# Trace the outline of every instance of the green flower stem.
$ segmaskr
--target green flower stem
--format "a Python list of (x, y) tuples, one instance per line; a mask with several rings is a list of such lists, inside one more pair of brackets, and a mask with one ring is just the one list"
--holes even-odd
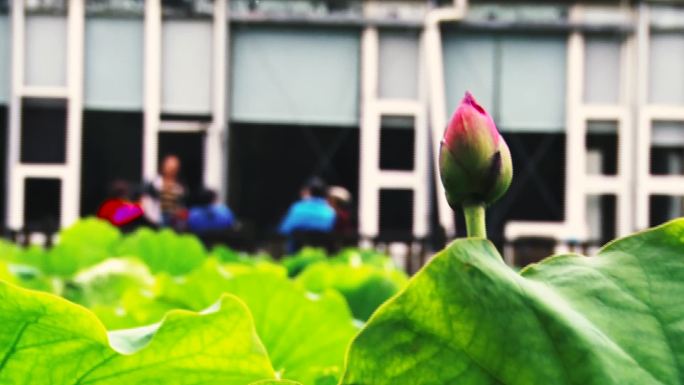
[(464, 204), (463, 208), (466, 223), (467, 235), (470, 238), (487, 238), (485, 215), (485, 205), (481, 203), (475, 204)]

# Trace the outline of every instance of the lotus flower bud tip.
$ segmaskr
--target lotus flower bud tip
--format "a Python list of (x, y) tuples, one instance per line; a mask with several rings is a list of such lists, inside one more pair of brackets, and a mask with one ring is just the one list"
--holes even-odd
[(489, 205), (501, 197), (507, 190), (511, 182), (513, 173), (511, 156), (507, 145), (499, 133), (493, 120), (484, 108), (480, 106), (470, 92), (466, 93), (460, 104), (446, 127), (440, 147), (439, 163), (441, 180), (445, 190), (448, 202), (453, 209), (464, 205), (479, 204)]

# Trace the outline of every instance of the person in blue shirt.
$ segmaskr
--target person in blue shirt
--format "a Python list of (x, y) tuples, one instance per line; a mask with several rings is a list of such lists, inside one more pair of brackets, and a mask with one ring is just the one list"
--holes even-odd
[(205, 189), (200, 193), (199, 198), (200, 205), (192, 207), (189, 211), (187, 221), (188, 229), (193, 232), (197, 233), (201, 233), (209, 231), (226, 230), (232, 228), (235, 224), (235, 218), (233, 212), (224, 204), (216, 202), (216, 194), (213, 190)]
[(293, 204), (289, 209), (285, 217), (279, 227), (279, 233), (283, 235), (290, 235), (295, 232), (304, 231), (330, 232), (333, 230), (335, 222), (335, 211), (328, 203), (326, 199), (326, 187), (324, 182), (319, 178), (312, 178), (301, 191), (301, 199)]

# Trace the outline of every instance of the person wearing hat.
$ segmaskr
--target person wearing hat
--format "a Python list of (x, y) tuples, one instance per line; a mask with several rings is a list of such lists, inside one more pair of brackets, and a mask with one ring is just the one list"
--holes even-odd
[(331, 186), (328, 190), (328, 202), (335, 212), (335, 217), (334, 232), (340, 234), (349, 234), (353, 233), (354, 229), (352, 221), (350, 208), (351, 202), (351, 194), (347, 189), (341, 186)]

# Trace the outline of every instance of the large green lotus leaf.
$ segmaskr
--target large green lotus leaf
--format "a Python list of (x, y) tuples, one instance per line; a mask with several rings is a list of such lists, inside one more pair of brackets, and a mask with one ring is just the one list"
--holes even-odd
[(9, 264), (8, 263), (4, 261), (0, 261), (0, 280), (8, 282), (17, 284), (17, 278), (10, 270)]
[(218, 259), (222, 264), (223, 269), (233, 275), (238, 275), (246, 273), (252, 273), (256, 270), (267, 272), (271, 272), (277, 275), (283, 276), (287, 276), (288, 272), (284, 266), (274, 262), (272, 258), (266, 254), (249, 255), (235, 251), (225, 246), (215, 246), (209, 254), (211, 258)]
[(119, 246), (117, 255), (125, 255), (138, 256), (145, 262), (153, 273), (164, 272), (174, 275), (181, 275), (186, 274), (203, 263), (206, 256), (206, 252), (202, 244), (197, 237), (187, 234), (180, 235), (171, 230), (167, 229), (156, 232), (147, 228), (143, 228), (125, 237)]
[(119, 230), (107, 222), (94, 218), (88, 218), (77, 221), (74, 225), (61, 231), (58, 243), (46, 254), (47, 258), (44, 265), (40, 266), (46, 274), (51, 274), (68, 277), (80, 269), (93, 265), (111, 256), (121, 236)]
[(14, 243), (4, 239), (0, 239), (0, 260), (11, 262), (17, 262), (22, 251), (20, 247)]
[(517, 274), (504, 264), (491, 243), (476, 239), (456, 240), (414, 277), (403, 291), (379, 309), (353, 343), (348, 354), (347, 365), (342, 384), (494, 384), (521, 385), (536, 384), (617, 385), (682, 384), (684, 379), (684, 218), (608, 244), (594, 257), (563, 255), (550, 258)]
[(333, 263), (321, 262), (310, 266), (297, 276), (296, 281), (309, 291), (319, 293), (329, 289), (334, 289), (340, 292), (346, 299), (355, 318), (365, 321), (379, 306), (403, 287), (408, 280), (405, 273), (390, 267), (378, 267), (374, 265)]
[(87, 218), (78, 221), (70, 227), (60, 231), (58, 243), (48, 251), (36, 246), (20, 251), (19, 255), (14, 257), (13, 263), (29, 265), (35, 267), (45, 274), (67, 278), (74, 274), (81, 269), (95, 264), (111, 256), (121, 236), (119, 230), (107, 222), (93, 218)]
[(295, 277), (303, 271), (310, 265), (326, 260), (327, 256), (324, 250), (319, 248), (305, 247), (296, 253), (296, 254), (284, 257), (281, 262), (282, 264), (287, 270), (290, 277)]
[(137, 292), (140, 296), (146, 291), (151, 291), (154, 284), (154, 278), (150, 273), (146, 265), (136, 258), (110, 258), (98, 264), (80, 271), (71, 279), (62, 296), (73, 302), (89, 307), (100, 305), (120, 306), (119, 302), (127, 291)]
[(346, 248), (342, 250), (330, 260), (333, 262), (338, 262), (354, 266), (361, 265), (371, 265), (380, 268), (391, 269), (395, 269), (397, 268), (393, 260), (387, 255), (371, 249)]
[(25, 288), (49, 292), (59, 295), (62, 291), (63, 283), (60, 279), (46, 275), (39, 267), (47, 258), (47, 252), (41, 247), (34, 245), (24, 248), (5, 241), (0, 241), (0, 253), (4, 253), (0, 260), (0, 280), (10, 282)]
[(256, 254), (252, 255), (234, 250), (229, 247), (222, 245), (217, 245), (212, 248), (209, 254), (214, 257), (218, 258), (222, 262), (252, 264), (265, 261), (270, 262), (274, 262), (271, 256), (267, 254)]
[(251, 265), (239, 263), (226, 263), (222, 264), (222, 269), (232, 276), (237, 276), (245, 274), (250, 274), (260, 272), (274, 275), (280, 277), (287, 277), (287, 270), (283, 266), (270, 262), (262, 261)]
[(6, 266), (7, 270), (11, 275), (11, 277), (0, 277), (0, 279), (16, 284), (24, 288), (52, 293), (55, 294), (62, 294), (64, 286), (64, 281), (58, 278), (45, 275), (38, 269), (30, 265), (12, 264), (11, 263)]
[[(15, 249), (17, 253), (11, 253), (12, 256), (6, 260), (13, 265), (24, 267), (26, 271), (33, 271), (38, 274), (43, 275), (51, 275), (56, 269), (52, 268), (53, 263), (51, 259), (50, 252), (41, 246), (37, 245), (31, 245), (25, 248), (18, 247)], [(69, 265), (66, 270), (71, 271), (76, 271), (78, 268), (78, 262), (73, 258), (67, 258), (63, 261), (61, 261), (62, 265)]]
[(31, 266), (36, 268), (42, 272), (45, 272), (45, 270), (50, 270), (45, 268), (47, 262), (48, 256), (48, 251), (41, 246), (37, 245), (31, 245), (25, 248), (21, 248), (18, 255), (16, 257), (12, 262), (17, 264)]
[(58, 243), (79, 243), (95, 249), (96, 248), (101, 249), (109, 253), (119, 240), (121, 236), (120, 231), (108, 222), (100, 219), (90, 217), (79, 220), (69, 227), (59, 232), (59, 239)]
[(114, 330), (132, 328), (159, 322), (167, 312), (178, 308), (178, 306), (158, 301), (147, 293), (142, 294), (137, 290), (127, 290), (115, 304), (93, 304), (88, 307), (100, 320), (108, 330)]
[(344, 300), (337, 292), (327, 291), (318, 296), (308, 293), (285, 277), (270, 272), (256, 271), (250, 274), (232, 275), (215, 263), (213, 268), (209, 263), (180, 279), (162, 275), (158, 277), (158, 300), (163, 302), (190, 309), (201, 309), (212, 303), (223, 293), (234, 294), (245, 302), (253, 315), (258, 333), (268, 352), (274, 367), (282, 378), (298, 381), (304, 384), (335, 383), (341, 370), (347, 345), (357, 330)]
[(211, 256), (217, 258), (223, 262), (239, 262), (250, 263), (251, 261), (250, 259), (241, 253), (229, 247), (222, 245), (218, 245), (213, 247), (209, 253)]
[[(187, 275), (173, 277), (165, 273), (160, 273), (157, 278), (161, 281), (158, 286), (154, 283), (151, 287), (147, 278), (144, 279), (141, 285), (126, 279), (119, 288), (123, 290), (114, 289), (115, 292), (119, 292), (119, 298), (109, 303), (99, 302), (87, 304), (89, 308), (99, 317), (109, 330), (116, 329), (129, 328), (158, 322), (166, 312), (176, 308), (185, 309), (200, 310), (214, 302), (204, 299), (210, 297), (216, 299), (220, 297), (222, 291), (214, 285), (232, 274), (228, 269), (224, 269), (214, 257), (205, 260), (204, 264)], [(194, 286), (192, 290), (206, 290), (208, 293), (198, 293), (186, 292), (177, 285), (189, 282), (191, 287), (194, 283), (201, 282), (201, 284)], [(157, 296), (154, 291), (171, 290), (171, 288), (179, 288), (175, 295)], [(156, 287), (164, 287), (164, 289), (155, 290)], [(249, 267), (249, 271), (254, 271), (254, 267)], [(126, 277), (136, 279), (140, 276)]]
[(71, 384), (124, 384), (128, 385), (147, 384), (243, 384), (275, 377), (266, 353), (256, 334), (249, 312), (243, 303), (234, 297), (225, 296), (212, 309), (201, 314), (178, 310), (168, 313), (162, 323), (143, 328), (107, 333), (96, 317), (85, 309), (53, 295), (22, 289), (0, 281), (0, 384), (49, 384), (54, 385)]
[(257, 381), (250, 384), (248, 385), (301, 385), (300, 383), (288, 380), (260, 380), (262, 381)]

